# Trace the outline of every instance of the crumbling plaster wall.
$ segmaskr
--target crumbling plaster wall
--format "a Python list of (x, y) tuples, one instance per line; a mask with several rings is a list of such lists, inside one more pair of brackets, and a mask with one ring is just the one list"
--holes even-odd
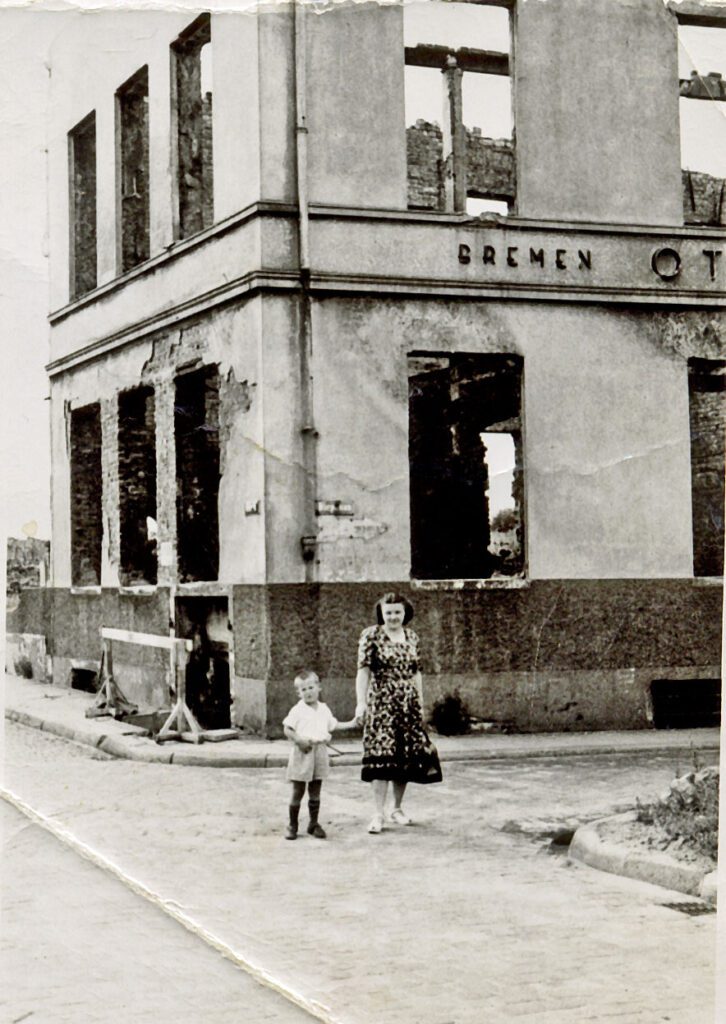
[(504, 302), (442, 302), (327, 299), (314, 305), (316, 424), (318, 431), (318, 496), (352, 504), (353, 517), (319, 516), (320, 580), (407, 579), (410, 571), (409, 534), (407, 352), (513, 352), (524, 356), (524, 476), (528, 574), (532, 579), (578, 578), (684, 577), (692, 575), (688, 386), (686, 361), (664, 346), (650, 328), (648, 318), (604, 309)]
[[(192, 324), (125, 348), (52, 380), (53, 512), (53, 585), (70, 587), (70, 467), (68, 441), (69, 410), (100, 400), (103, 437), (102, 459), (104, 482), (103, 507), (104, 534), (102, 584), (113, 588), (119, 585), (119, 507), (117, 393), (144, 383), (155, 388), (157, 503), (159, 585), (168, 585), (176, 580), (176, 478), (174, 432), (174, 378), (181, 369), (216, 363), (221, 377), (221, 477), (219, 498), (221, 583), (263, 581), (265, 572), (265, 532), (262, 499), (264, 487), (264, 450), (259, 356), (261, 323), (260, 300), (251, 300), (235, 309), (220, 312)], [(257, 503), (259, 514), (245, 515), (245, 506)]]
[[(149, 75), (150, 209), (150, 256), (161, 254), (174, 240), (174, 168), (170, 110), (171, 102), (170, 45), (194, 19), (194, 12), (144, 12), (142, 21), (127, 11), (94, 13), (92, 18), (83, 18), (83, 27), (59, 34), (50, 52), (51, 94), (48, 123), (51, 127), (48, 150), (49, 210), (49, 247), (51, 254), (50, 309), (59, 309), (69, 301), (68, 132), (92, 111), (96, 110), (98, 285), (108, 282), (119, 276), (116, 180), (115, 91), (145, 64)], [(291, 201), (294, 197), (294, 113), (291, 100), (292, 46), (290, 11), (277, 14), (221, 13), (212, 15), (214, 101), (213, 108), (214, 209), (217, 222), (262, 198)]]

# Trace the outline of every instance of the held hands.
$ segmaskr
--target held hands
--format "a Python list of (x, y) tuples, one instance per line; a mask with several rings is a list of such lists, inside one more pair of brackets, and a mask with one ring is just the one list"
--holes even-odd
[(355, 712), (355, 716), (354, 720), (356, 725), (359, 727), (363, 725), (365, 720), (367, 707), (365, 703), (363, 701), (357, 705)]
[(302, 753), (308, 753), (312, 749), (313, 745), (311, 741), (304, 738), (300, 737), (295, 741), (298, 747)]

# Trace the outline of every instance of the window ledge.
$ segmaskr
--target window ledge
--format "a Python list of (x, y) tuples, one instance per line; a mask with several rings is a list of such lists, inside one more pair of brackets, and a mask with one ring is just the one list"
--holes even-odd
[(118, 588), (118, 593), (122, 595), (135, 596), (150, 596), (156, 593), (157, 586), (153, 584), (138, 584), (125, 586), (121, 584)]
[(411, 586), (418, 590), (449, 590), (453, 591), (468, 590), (525, 589), (530, 586), (530, 579), (518, 576), (516, 577), (502, 577), (482, 579), (455, 579), (427, 580), (411, 579)]
[(72, 595), (86, 596), (91, 595), (102, 595), (102, 588), (100, 585), (82, 586), (75, 586), (71, 585), (70, 591)]
[(695, 586), (708, 587), (723, 587), (724, 583), (724, 576), (708, 576), (706, 577), (693, 577), (693, 582)]

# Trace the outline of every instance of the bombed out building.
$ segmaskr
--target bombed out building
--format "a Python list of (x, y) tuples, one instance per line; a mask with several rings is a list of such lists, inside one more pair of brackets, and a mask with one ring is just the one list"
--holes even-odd
[[(99, 665), (101, 625), (192, 638), (208, 652), (207, 690), (189, 698), (203, 723), (275, 733), (291, 699), (290, 680), (303, 665), (321, 673), (327, 699), (342, 718), (352, 712), (357, 637), (384, 589), (403, 589), (415, 605), (428, 701), (458, 690), (476, 716), (530, 731), (645, 727), (673, 712), (712, 714), (719, 676), (723, 560), (726, 176), (683, 161), (683, 121), (694, 110), (724, 110), (723, 65), (679, 71), (679, 48), (692, 30), (726, 37), (726, 5), (656, 0), (494, 0), (482, 3), (275, 5), (249, 14), (107, 13), (58, 38), (52, 54), (49, 166), (51, 262), (52, 565), (49, 586), (21, 594), (8, 628), (42, 647), (53, 683), (68, 687)], [(164, 658), (127, 646), (115, 655), (115, 675), (128, 697), (145, 706), (169, 706)], [(409, 97), (429, 89), (432, 109), (412, 113)], [(486, 110), (504, 112), (506, 125), (486, 125)], [(490, 96), (476, 116), (469, 114), (476, 95)]]

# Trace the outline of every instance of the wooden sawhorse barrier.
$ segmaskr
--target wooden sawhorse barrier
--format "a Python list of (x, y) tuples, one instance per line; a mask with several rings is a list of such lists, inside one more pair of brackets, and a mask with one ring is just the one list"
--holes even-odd
[(134, 712), (137, 708), (124, 697), (113, 678), (111, 643), (118, 642), (167, 650), (169, 654), (169, 670), (176, 701), (171, 712), (156, 737), (157, 743), (169, 739), (181, 739), (199, 744), (204, 737), (204, 732), (186, 703), (186, 667), (192, 647), (192, 640), (142, 633), (105, 627), (100, 630), (102, 643), (101, 684), (94, 705), (87, 713), (88, 717), (111, 715), (115, 717)]

